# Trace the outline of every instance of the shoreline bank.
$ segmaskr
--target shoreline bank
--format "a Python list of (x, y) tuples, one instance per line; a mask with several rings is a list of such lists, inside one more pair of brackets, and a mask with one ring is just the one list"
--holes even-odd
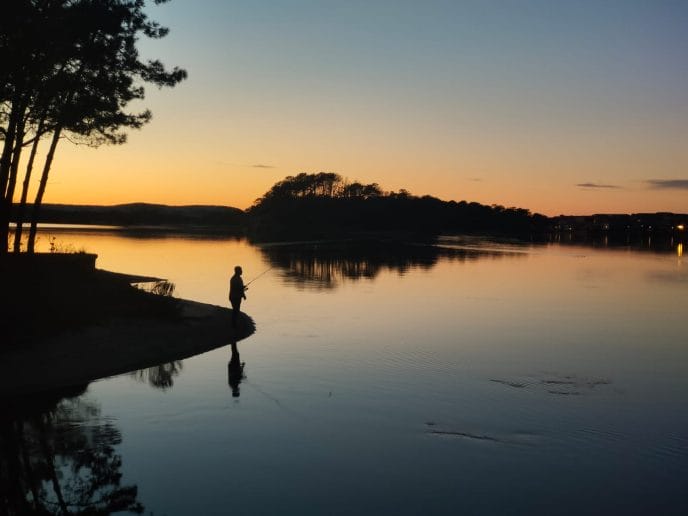
[(92, 325), (41, 340), (40, 346), (21, 347), (0, 353), (0, 399), (33, 394), (86, 384), (96, 380), (187, 358), (246, 338), (255, 332), (255, 324), (248, 315), (241, 313), (238, 329), (233, 329), (231, 323), (232, 309), (186, 300), (178, 300), (181, 315), (173, 320), (142, 317), (117, 317), (102, 323)]
[[(255, 332), (255, 324), (248, 315), (240, 313), (238, 328), (232, 328), (232, 309), (170, 297), (175, 286), (159, 278), (111, 272), (95, 268), (97, 255), (45, 253), (33, 255), (9, 255), (0, 260), (0, 269), (8, 279), (6, 295), (0, 301), (0, 321), (5, 329), (6, 339), (0, 347), (0, 400), (58, 389), (82, 386), (92, 381), (186, 358), (244, 339)], [(147, 283), (166, 287), (156, 294), (131, 285)]]

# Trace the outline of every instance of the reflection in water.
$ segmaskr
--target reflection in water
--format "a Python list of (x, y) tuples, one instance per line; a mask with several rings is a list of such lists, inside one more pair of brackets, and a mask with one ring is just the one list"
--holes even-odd
[(285, 283), (303, 287), (330, 289), (336, 288), (345, 280), (373, 279), (383, 270), (397, 271), (401, 276), (412, 268), (431, 269), (441, 260), (456, 261), (463, 261), (510, 256), (523, 256), (523, 253), (515, 253), (492, 249), (479, 249), (445, 245), (416, 244), (381, 242), (358, 242), (345, 241), (334, 243), (267, 245), (259, 248), (271, 266), (282, 270)]
[(599, 236), (582, 236), (567, 232), (553, 234), (550, 240), (553, 243), (561, 245), (583, 246), (597, 248), (621, 249), (650, 252), (661, 254), (672, 253), (678, 248), (682, 249), (685, 238), (682, 234), (677, 237), (672, 235), (634, 235), (621, 233), (607, 234)]
[(183, 367), (183, 360), (176, 360), (176, 361), (165, 363), (155, 366), (131, 372), (130, 375), (137, 380), (141, 382), (146, 382), (153, 387), (164, 390), (172, 387), (174, 383), (173, 378), (179, 375)]
[(49, 398), (14, 400), (10, 406), (2, 405), (0, 417), (0, 514), (17, 515), (108, 514), (121, 511), (142, 513), (144, 508), (138, 500), (137, 485), (120, 486), (122, 461), (114, 448), (122, 442), (120, 431), (108, 420), (101, 416), (99, 405), (83, 396), (84, 387), (78, 392), (70, 392), (66, 398), (55, 395)]
[(679, 243), (677, 246), (677, 253), (678, 257), (682, 257), (683, 255), (683, 243)]
[[(688, 351), (685, 341), (685, 297), (688, 279), (674, 244), (667, 255), (629, 251), (623, 245), (618, 251), (551, 245), (462, 263), (439, 257), (431, 272), (413, 267), (402, 277), (384, 263), (375, 281), (352, 281), (334, 268), (342, 288), (295, 295), (296, 275), (284, 284), (288, 269), (272, 270), (279, 281), (257, 280), (250, 311), (263, 326), (250, 351), (243, 346), (240, 359), (260, 364), (260, 378), (241, 379), (239, 399), (230, 397), (229, 347), (184, 360), (183, 373), (161, 399), (161, 392), (117, 377), (95, 383), (90, 392), (103, 402), (103, 415), (113, 415), (125, 441), (114, 449), (123, 457), (122, 485), (138, 483), (140, 501), (154, 514), (219, 514), (332, 513), (445, 514), (450, 507), (454, 514), (686, 514)], [(251, 277), (267, 268), (266, 253), (246, 244), (173, 240), (137, 241), (111, 236), (72, 243), (100, 253), (99, 266), (174, 280), (184, 297), (226, 306), (226, 271), (236, 263), (243, 263)], [(23, 461), (19, 452), (10, 461), (3, 443), (0, 466), (0, 515), (15, 496), (11, 463)], [(465, 241), (442, 241), (442, 245), (497, 248), (497, 244)], [(380, 263), (375, 257), (342, 254), (342, 261)], [(646, 274), (663, 273), (666, 281), (647, 282)], [(30, 487), (24, 482), (21, 500), (29, 499)], [(596, 492), (594, 502), (578, 495), (582, 492)]]
[(231, 342), (231, 355), (230, 360), (228, 363), (228, 384), (231, 389), (233, 397), (239, 397), (240, 393), (239, 386), (242, 380), (246, 378), (244, 374), (244, 369), (245, 363), (241, 362), (239, 353), (236, 342)]

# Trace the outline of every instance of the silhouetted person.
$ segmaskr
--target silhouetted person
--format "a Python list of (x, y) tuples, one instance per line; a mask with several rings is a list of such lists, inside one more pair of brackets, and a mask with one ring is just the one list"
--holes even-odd
[(243, 372), (245, 363), (240, 362), (240, 357), (236, 342), (231, 342), (231, 357), (228, 363), (228, 384), (231, 388), (233, 397), (239, 397), (240, 395), (239, 387), (241, 380), (245, 378)]
[(241, 277), (242, 273), (242, 268), (239, 266), (235, 266), (235, 274), (231, 277), (230, 281), (229, 300), (233, 310), (232, 317), (232, 326), (237, 327), (238, 316), (242, 299), (246, 299), (245, 291), (248, 287), (245, 287)]

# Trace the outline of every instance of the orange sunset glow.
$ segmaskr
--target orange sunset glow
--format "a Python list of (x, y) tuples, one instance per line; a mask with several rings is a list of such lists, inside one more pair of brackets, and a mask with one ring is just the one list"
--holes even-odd
[(384, 190), (406, 189), (415, 194), (527, 208), (547, 215), (668, 211), (685, 212), (688, 181), (688, 74), (685, 63), (688, 41), (680, 23), (683, 7), (629, 5), (620, 11), (603, 6), (490, 7), (470, 4), (422, 6), (413, 4), (396, 9), (352, 7), (346, 11), (302, 4), (268, 10), (211, 3), (198, 10), (190, 2), (178, 1), (154, 9), (154, 15), (173, 30), (163, 41), (143, 42), (143, 48), (167, 64), (186, 67), (190, 78), (172, 90), (149, 88), (143, 105), (152, 109), (154, 120), (139, 131), (130, 132), (127, 145), (94, 149), (64, 144), (59, 147), (45, 202), (88, 204), (113, 204), (139, 201), (172, 204), (215, 204), (247, 208), (276, 181), (299, 172), (331, 171), (353, 180), (379, 183)]

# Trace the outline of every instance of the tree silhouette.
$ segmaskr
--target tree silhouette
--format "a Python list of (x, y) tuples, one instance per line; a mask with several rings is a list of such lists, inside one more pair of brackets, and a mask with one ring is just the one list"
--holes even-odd
[[(42, 169), (40, 182), (33, 205), (28, 250), (34, 251), (37, 216), (44, 196), (57, 145), (63, 136), (69, 136), (70, 140), (94, 146), (105, 144), (123, 144), (126, 140), (125, 129), (139, 129), (152, 118), (149, 110), (131, 114), (125, 109), (133, 101), (145, 98), (145, 84), (172, 87), (186, 77), (186, 72), (178, 67), (168, 71), (159, 60), (141, 60), (137, 47), (139, 37), (162, 38), (168, 33), (168, 29), (149, 19), (144, 11), (145, 0), (24, 0), (10, 3), (7, 16), (0, 18), (0, 59), (3, 63), (0, 88), (0, 134), (3, 140), (0, 169), (0, 253), (6, 252), (11, 212), (13, 206), (23, 146), (31, 145), (31, 153), (27, 163), (19, 209), (18, 229), (15, 235), (14, 250), (19, 252), (29, 185), (39, 142), (44, 137), (50, 135), (50, 142)], [(154, 0), (155, 5), (168, 0)]]
[(86, 515), (109, 514), (120, 511), (143, 513), (143, 507), (137, 499), (136, 485), (121, 486), (121, 458), (114, 449), (121, 443), (121, 434), (114, 424), (100, 417), (100, 407), (82, 396), (54, 401), (38, 400), (39, 405), (26, 411), (25, 407), (18, 411), (4, 406), (0, 420), (0, 513), (11, 515), (60, 515), (69, 514)]
[(174, 377), (179, 375), (183, 367), (183, 361), (178, 360), (160, 364), (159, 365), (131, 372), (130, 375), (139, 381), (149, 383), (152, 387), (163, 390), (166, 390), (173, 387), (174, 383)]
[(249, 208), (250, 235), (257, 240), (285, 240), (307, 238), (323, 239), (355, 236), (373, 232), (393, 232), (420, 237), (432, 237), (442, 233), (470, 232), (526, 236), (547, 230), (547, 218), (520, 208), (507, 208), (498, 205), (488, 206), (477, 203), (446, 201), (427, 195), (418, 198), (405, 190), (385, 193), (377, 183), (366, 184), (345, 181), (338, 174), (322, 172), (314, 174), (301, 173), (278, 182)]

